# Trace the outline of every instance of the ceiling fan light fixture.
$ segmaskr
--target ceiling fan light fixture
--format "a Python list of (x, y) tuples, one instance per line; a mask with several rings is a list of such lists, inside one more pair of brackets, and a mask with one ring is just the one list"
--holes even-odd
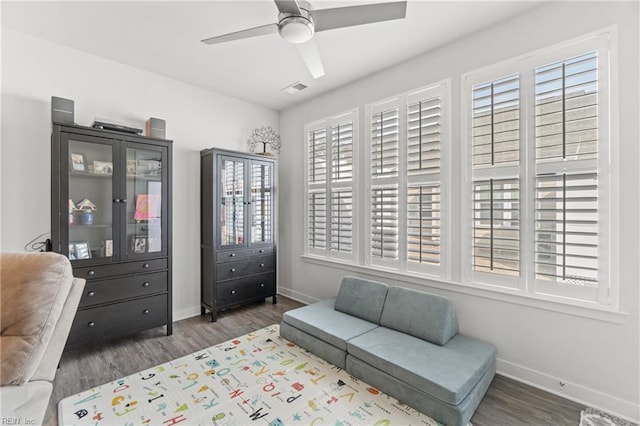
[(278, 25), (279, 34), (286, 40), (292, 43), (298, 44), (303, 43), (311, 39), (314, 34), (314, 29), (313, 22), (305, 17), (301, 16), (289, 16), (281, 20)]

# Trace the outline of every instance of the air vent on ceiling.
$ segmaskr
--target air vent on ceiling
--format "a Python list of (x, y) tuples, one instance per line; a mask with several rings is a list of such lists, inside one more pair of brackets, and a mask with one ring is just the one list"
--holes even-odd
[(308, 86), (303, 83), (300, 82), (296, 82), (280, 90), (282, 91), (289, 94), (294, 94), (298, 93), (303, 90), (305, 90)]

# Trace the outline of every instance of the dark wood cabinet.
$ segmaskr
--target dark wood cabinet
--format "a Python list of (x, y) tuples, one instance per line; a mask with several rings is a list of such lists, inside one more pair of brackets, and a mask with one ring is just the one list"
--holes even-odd
[(54, 124), (52, 136), (52, 249), (69, 257), (76, 277), (85, 278), (87, 282), (67, 343), (71, 345), (119, 337), (154, 327), (166, 325), (167, 336), (172, 334), (171, 229), (171, 175), (172, 141), (80, 126)]
[(275, 207), (275, 160), (269, 157), (218, 149), (201, 150), (201, 313), (211, 311), (212, 321), (216, 320), (217, 312), (231, 307), (272, 297), (273, 304), (277, 303), (276, 272)]

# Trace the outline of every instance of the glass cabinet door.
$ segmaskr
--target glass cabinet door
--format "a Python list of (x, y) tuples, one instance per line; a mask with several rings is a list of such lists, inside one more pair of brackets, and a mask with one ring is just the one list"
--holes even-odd
[(164, 150), (154, 150), (141, 146), (131, 144), (126, 147), (126, 162), (124, 166), (126, 171), (126, 218), (126, 233), (124, 242), (127, 258), (164, 253), (166, 245), (166, 219), (164, 214), (166, 209), (166, 202), (165, 198), (167, 187), (166, 172), (163, 166), (165, 163)]
[(219, 203), (220, 221), (220, 247), (244, 245), (245, 241), (244, 237), (245, 223), (244, 209), (246, 204), (244, 189), (244, 184), (245, 164), (244, 160), (231, 157), (220, 157), (219, 167), (218, 168), (220, 187), (218, 203)]
[[(113, 193), (114, 189), (113, 170), (113, 146), (110, 140), (103, 141), (98, 138), (87, 138), (83, 140), (75, 140), (71, 134), (68, 139), (69, 147), (68, 188), (68, 254), (69, 260), (81, 260), (114, 257), (114, 212)], [(106, 261), (111, 259), (102, 259)]]
[(251, 235), (251, 244), (272, 242), (272, 230), (273, 226), (272, 222), (273, 196), (272, 188), (273, 172), (273, 164), (256, 161), (251, 162), (250, 180), (251, 200), (250, 205), (251, 219), (250, 217)]

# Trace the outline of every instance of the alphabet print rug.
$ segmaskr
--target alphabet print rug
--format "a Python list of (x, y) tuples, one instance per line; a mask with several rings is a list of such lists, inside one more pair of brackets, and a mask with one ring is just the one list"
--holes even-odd
[(340, 426), (357, 425), (422, 425), (437, 426), (439, 423), (390, 397), (307, 351), (280, 337), (278, 324), (257, 331), (63, 399), (58, 406), (59, 424), (64, 425), (206, 425), (302, 425), (325, 424)]

